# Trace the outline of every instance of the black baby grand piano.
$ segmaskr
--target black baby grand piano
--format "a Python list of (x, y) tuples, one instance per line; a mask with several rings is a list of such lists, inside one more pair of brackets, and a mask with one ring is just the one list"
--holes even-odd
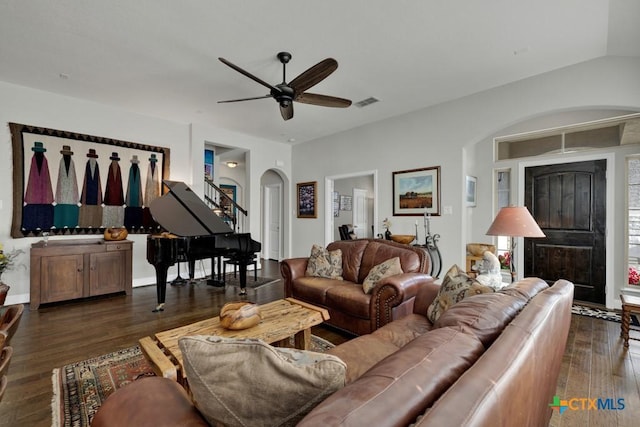
[(151, 214), (156, 222), (171, 234), (165, 233), (147, 236), (147, 260), (155, 267), (158, 304), (153, 312), (162, 311), (165, 303), (167, 275), (168, 268), (180, 260), (188, 260), (191, 264), (194, 260), (222, 256), (230, 258), (238, 263), (241, 294), (245, 293), (247, 264), (252, 261), (256, 253), (261, 251), (261, 244), (251, 238), (250, 233), (236, 233), (217, 215), (183, 182), (163, 180), (169, 192), (153, 201), (149, 207)]

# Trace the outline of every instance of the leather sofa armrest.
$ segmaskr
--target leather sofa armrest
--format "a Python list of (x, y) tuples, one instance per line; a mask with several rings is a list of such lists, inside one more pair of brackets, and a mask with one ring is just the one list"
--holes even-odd
[(433, 280), (426, 284), (419, 289), (415, 299), (414, 305), (413, 312), (417, 314), (426, 315), (428, 307), (429, 307), (436, 297), (440, 289), (440, 285), (436, 284)]
[[(421, 288), (428, 285), (433, 284), (434, 280), (431, 276), (423, 273), (404, 273), (382, 279), (374, 288), (372, 292), (372, 298), (370, 306), (370, 318), (375, 321), (377, 329), (394, 320), (393, 309), (398, 306), (415, 298)], [(406, 311), (410, 313), (414, 310), (409, 306)]]
[(307, 266), (309, 258), (307, 257), (302, 257), (298, 258), (291, 258), (280, 261), (280, 270), (284, 283), (285, 296), (289, 297), (293, 296), (292, 286), (293, 282), (296, 278), (305, 276)]

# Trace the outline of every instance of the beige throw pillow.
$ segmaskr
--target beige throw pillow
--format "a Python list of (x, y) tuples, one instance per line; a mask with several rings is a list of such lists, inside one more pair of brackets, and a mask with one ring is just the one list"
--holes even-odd
[(442, 314), (451, 306), (469, 296), (484, 293), (494, 292), (493, 288), (483, 285), (474, 279), (470, 277), (461, 269), (457, 265), (453, 265), (447, 272), (436, 297), (427, 310), (427, 316), (434, 324)]
[(306, 270), (306, 275), (310, 276), (327, 278), (339, 280), (343, 280), (342, 276), (343, 272), (342, 265), (342, 252), (340, 248), (333, 251), (329, 251), (320, 245), (314, 244), (312, 247)]
[(395, 275), (401, 274), (403, 273), (399, 257), (395, 257), (375, 266), (370, 270), (363, 282), (363, 291), (367, 294), (371, 293), (371, 292), (378, 282), (384, 278)]
[(188, 336), (180, 338), (179, 345), (182, 352), (185, 370), (195, 405), (211, 425), (223, 424), (227, 426), (294, 426), (311, 410), (328, 396), (344, 386), (347, 365), (335, 356), (308, 351), (273, 347), (258, 339), (235, 339), (216, 336)]

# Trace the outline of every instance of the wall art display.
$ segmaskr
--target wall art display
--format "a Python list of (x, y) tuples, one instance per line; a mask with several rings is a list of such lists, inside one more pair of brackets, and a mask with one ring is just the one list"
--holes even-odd
[(466, 206), (475, 207), (477, 203), (476, 204), (477, 190), (476, 188), (477, 184), (477, 178), (472, 176), (466, 176), (465, 189), (465, 196)]
[(220, 206), (225, 216), (229, 218), (234, 218), (237, 214), (236, 210), (233, 206), (233, 204), (230, 200), (237, 203), (237, 189), (236, 185), (225, 184), (221, 184), (220, 188), (225, 195), (229, 197), (229, 199), (222, 197), (220, 199)]
[(11, 235), (15, 238), (47, 234), (102, 234), (108, 227), (126, 227), (129, 233), (145, 233), (159, 231), (159, 226), (153, 221), (147, 205), (162, 194), (161, 181), (169, 178), (169, 149), (107, 138), (13, 123), (9, 123), (12, 139), (13, 161), (13, 194), (14, 204)]
[(440, 215), (440, 166), (392, 172), (393, 192), (393, 216), (421, 216), (427, 214), (435, 216)]
[(348, 196), (344, 195), (340, 197), (340, 210), (347, 211), (351, 211), (352, 209), (352, 196)]
[(340, 203), (340, 197), (339, 192), (336, 191), (332, 192), (332, 205), (333, 217), (339, 217)]
[(297, 186), (297, 218), (317, 218), (317, 181), (312, 182), (298, 183)]
[(205, 149), (204, 152), (204, 169), (205, 177), (209, 179), (209, 180), (213, 180), (214, 178), (214, 152), (213, 150)]

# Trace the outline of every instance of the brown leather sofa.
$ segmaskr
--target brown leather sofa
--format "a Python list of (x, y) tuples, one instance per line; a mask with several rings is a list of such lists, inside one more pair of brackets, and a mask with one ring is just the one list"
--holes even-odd
[[(454, 305), (432, 324), (424, 314), (438, 292), (437, 285), (429, 284), (421, 288), (416, 298), (413, 313), (392, 322), (370, 334), (361, 336), (333, 348), (329, 352), (338, 356), (347, 364), (347, 384), (314, 408), (298, 426), (407, 426), (413, 423), (417, 426), (547, 426), (552, 413), (551, 403), (554, 396), (569, 329), (574, 285), (561, 279), (550, 287), (541, 279), (529, 278), (516, 283), (498, 292), (472, 296)], [(141, 379), (119, 390), (106, 400), (93, 419), (92, 427), (149, 425), (160, 426), (207, 426), (179, 384), (168, 379), (158, 377)]]
[[(342, 253), (343, 280), (305, 276), (309, 257), (285, 259), (281, 262), (280, 269), (284, 282), (285, 295), (326, 308), (331, 316), (328, 324), (357, 335), (367, 334), (392, 321), (412, 312), (414, 299), (420, 286), (434, 281), (428, 274), (430, 261), (427, 253), (419, 248), (379, 239), (360, 239), (356, 240), (336, 241), (326, 246), (329, 251), (341, 249)], [(394, 257), (399, 257), (403, 274), (392, 276), (381, 280), (369, 295), (364, 293), (362, 283), (373, 267)]]

